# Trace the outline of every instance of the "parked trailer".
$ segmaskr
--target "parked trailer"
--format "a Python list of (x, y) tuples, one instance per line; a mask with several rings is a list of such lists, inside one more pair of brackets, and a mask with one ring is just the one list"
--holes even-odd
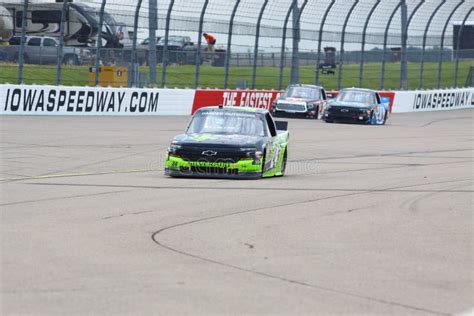
[[(97, 37), (99, 26), (99, 10), (82, 3), (67, 3), (64, 36), (66, 45), (71, 46), (87, 46), (94, 45)], [(60, 37), (60, 32), (63, 3), (30, 3), (28, 7), (26, 26), (26, 35)], [(105, 42), (107, 47), (119, 47), (119, 39), (117, 35), (117, 28), (115, 19), (109, 14), (105, 12), (104, 17), (104, 22), (102, 30), (102, 37)], [(3, 6), (7, 8), (14, 20), (13, 27), (13, 31), (14, 35), (21, 35), (22, 27), (23, 5), (19, 3), (4, 3)]]

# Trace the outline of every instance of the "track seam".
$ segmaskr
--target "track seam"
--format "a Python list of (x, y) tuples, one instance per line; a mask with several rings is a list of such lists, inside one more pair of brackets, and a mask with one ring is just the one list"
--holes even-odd
[(189, 190), (231, 190), (254, 191), (298, 191), (321, 192), (342, 192), (365, 193), (403, 192), (408, 193), (470, 193), (474, 190), (448, 190), (444, 189), (436, 190), (408, 190), (407, 188), (424, 186), (438, 184), (454, 183), (461, 182), (474, 181), (474, 179), (462, 179), (460, 180), (439, 181), (416, 184), (405, 186), (400, 186), (383, 189), (345, 189), (323, 188), (289, 188), (279, 187), (275, 188), (267, 187), (228, 187), (198, 186), (194, 187), (190, 186), (143, 186), (133, 185), (93, 184), (79, 184), (57, 183), (30, 183), (27, 185), (56, 186), (97, 187), (118, 188), (149, 189), (157, 189), (161, 190), (165, 189), (174, 190), (180, 190), (184, 189)]
[[(268, 210), (281, 207), (301, 204), (312, 203), (335, 198), (345, 197), (366, 194), (372, 191), (366, 192), (359, 192), (315, 199), (301, 201), (281, 204), (272, 206), (258, 208), (219, 215), (198, 219), (165, 227), (155, 232), (151, 235), (151, 239), (159, 246), (170, 251), (189, 257), (233, 269), (289, 283), (320, 290), (346, 296), (367, 300), (384, 304), (428, 313), (438, 315), (448, 315), (450, 314), (419, 307), (391, 301), (371, 297), (342, 291), (336, 289), (319, 286), (299, 281), (281, 277), (258, 271), (248, 269), (200, 256), (180, 250), (164, 244), (158, 240), (158, 235), (164, 232), (175, 228), (213, 220), (238, 215)], [(461, 180), (457, 181), (447, 181), (443, 183), (447, 183), (467, 181), (468, 180)], [(403, 188), (403, 187), (388, 188), (384, 190)], [(404, 187), (412, 187), (418, 185), (412, 185)]]

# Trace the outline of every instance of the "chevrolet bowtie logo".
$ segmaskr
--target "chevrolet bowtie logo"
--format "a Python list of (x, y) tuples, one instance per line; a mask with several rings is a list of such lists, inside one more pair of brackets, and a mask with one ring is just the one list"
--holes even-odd
[(213, 156), (217, 155), (217, 152), (215, 151), (209, 150), (205, 150), (207, 151), (203, 151), (202, 154), (202, 155), (209, 156)]

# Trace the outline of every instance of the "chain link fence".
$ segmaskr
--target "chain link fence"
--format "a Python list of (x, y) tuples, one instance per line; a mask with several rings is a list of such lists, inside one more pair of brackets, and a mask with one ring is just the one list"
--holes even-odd
[[(0, 2), (0, 83), (11, 83), (94, 86), (101, 84), (100, 76), (108, 69), (124, 77), (119, 81), (120, 86), (159, 87), (261, 88), (280, 89), (291, 83), (321, 84), (330, 89), (352, 86), (379, 89), (424, 89), (471, 85), (472, 81), (470, 67), (474, 66), (474, 0), (277, 0), (139, 0), (135, 2), (120, 0), (96, 0), (64, 2), (18, 0)], [(202, 33), (210, 33), (217, 39), (214, 45), (207, 45)]]

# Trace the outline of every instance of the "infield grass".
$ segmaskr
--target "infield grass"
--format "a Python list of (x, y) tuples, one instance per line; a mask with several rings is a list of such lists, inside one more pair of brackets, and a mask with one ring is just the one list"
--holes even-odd
[[(166, 86), (170, 88), (194, 88), (195, 69), (193, 65), (169, 65), (167, 69)], [(29, 84), (56, 85), (56, 65), (24, 65), (24, 83)], [(200, 88), (223, 88), (224, 76), (224, 68), (204, 65), (200, 67)], [(88, 86), (89, 66), (64, 66), (62, 84), (72, 86)], [(257, 67), (256, 89), (278, 89), (279, 67)], [(364, 65), (364, 69), (362, 87), (376, 89), (381, 89), (381, 63), (369, 63)], [(229, 88), (235, 88), (239, 81), (246, 81), (249, 88), (252, 84), (252, 67), (232, 67), (229, 72)], [(400, 71), (400, 63), (387, 63), (386, 67), (384, 88), (393, 90), (399, 89)], [(341, 87), (351, 87), (359, 85), (359, 64), (354, 64), (343, 65)], [(425, 63), (424, 70), (424, 89), (437, 88), (438, 63)], [(17, 83), (18, 65), (0, 63), (0, 83)], [(453, 87), (455, 62), (443, 62), (441, 88)], [(408, 83), (409, 89), (417, 89), (419, 82), (420, 63), (408, 63)], [(300, 83), (315, 84), (315, 72), (314, 65), (300, 67)], [(459, 62), (458, 86), (464, 86), (470, 66), (474, 66), (474, 60), (465, 60)], [(335, 75), (320, 75), (321, 82), (327, 90), (337, 89), (338, 68)], [(284, 70), (283, 81), (283, 88), (289, 83), (290, 70), (287, 66)], [(158, 86), (161, 86), (161, 67), (157, 68)], [(140, 72), (148, 77), (148, 67), (140, 67)]]

